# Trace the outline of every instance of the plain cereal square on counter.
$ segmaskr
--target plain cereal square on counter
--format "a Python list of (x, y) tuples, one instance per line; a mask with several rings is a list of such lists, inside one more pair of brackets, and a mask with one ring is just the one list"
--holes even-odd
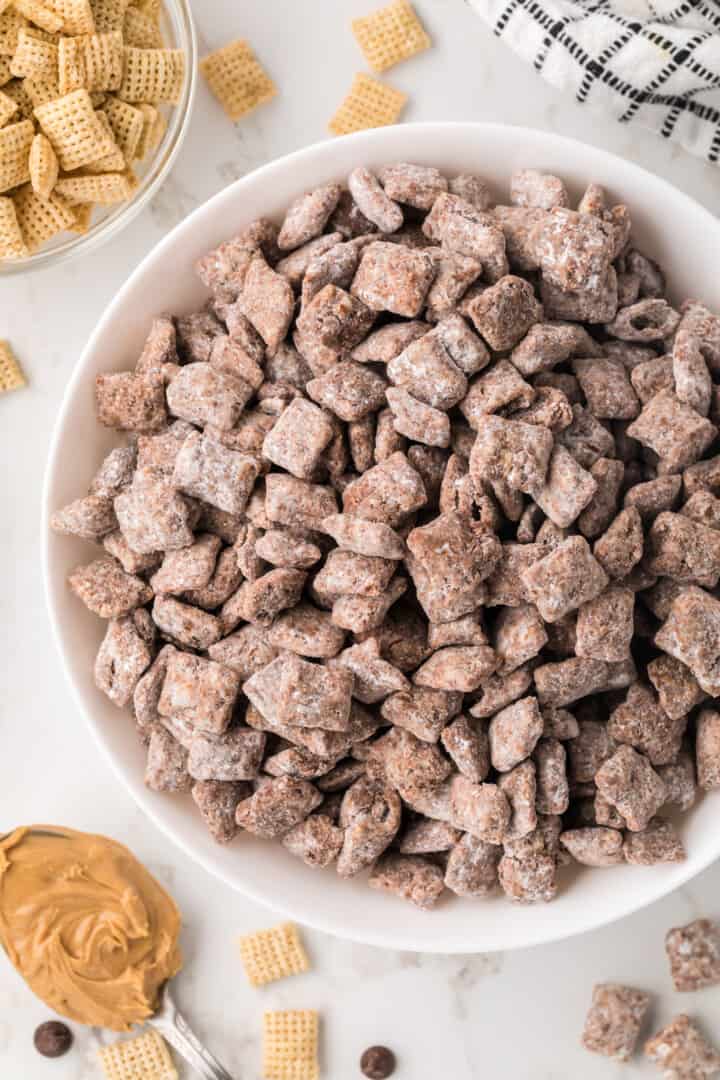
[[(482, 176), (446, 174), (429, 162), (390, 162), (374, 169), (359, 160), (349, 177), (299, 192), (282, 217), (235, 223), (234, 234), (195, 262), (208, 301), (198, 310), (158, 314), (129, 370), (100, 375), (95, 388), (98, 418), (119, 440), (84, 491), (51, 517), (62, 544), (92, 543), (102, 550), (69, 574), (69, 589), (107, 625), (94, 667), (96, 686), (119, 708), (129, 708), (147, 757), (146, 784), (167, 796), (186, 791), (214, 841), (233, 847), (251, 834), (324, 874), (365, 878), (373, 888), (426, 910), (458, 894), (477, 904), (495, 894), (515, 903), (545, 903), (572, 885), (569, 863), (584, 875), (623, 863), (641, 868), (681, 862), (691, 841), (675, 818), (720, 785), (720, 513), (720, 455), (716, 453), (720, 366), (720, 317), (694, 300), (677, 307), (667, 300), (664, 271), (636, 247), (631, 212), (591, 182), (577, 205), (561, 177), (527, 168), (514, 172), (500, 206)], [(583, 1039), (586, 1048), (624, 1062), (635, 1048), (648, 998), (640, 991), (609, 983), (596, 988)], [(668, 949), (676, 985), (689, 989), (717, 982), (716, 929), (702, 920), (671, 932)], [(650, 1044), (652, 1057), (669, 1056), (678, 1077), (714, 1058), (691, 1027), (679, 1020)], [(120, 103), (109, 107), (110, 127), (132, 119)]]

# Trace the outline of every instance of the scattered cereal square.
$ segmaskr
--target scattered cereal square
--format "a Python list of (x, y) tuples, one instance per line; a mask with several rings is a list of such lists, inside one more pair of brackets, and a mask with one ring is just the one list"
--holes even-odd
[(407, 96), (394, 88), (380, 82), (363, 73), (357, 73), (349, 92), (330, 121), (328, 126), (331, 133), (337, 136), (371, 128), (389, 125), (396, 123), (407, 101)]
[(291, 923), (285, 923), (267, 930), (262, 930), (240, 938), (240, 950), (241, 958), (248, 980), (252, 986), (259, 987), (274, 981), (309, 971), (309, 961), (295, 925)]
[(119, 1041), (104, 1047), (99, 1052), (100, 1062), (107, 1080), (178, 1080), (178, 1074), (167, 1046), (161, 1036), (154, 1031), (147, 1031), (132, 1039)]
[(231, 121), (235, 122), (258, 106), (271, 100), (277, 93), (277, 87), (255, 56), (249, 42), (238, 38), (200, 60), (200, 69), (212, 93), (223, 107)]
[(352, 30), (372, 70), (379, 73), (431, 47), (431, 40), (417, 16), (411, 4), (405, 0), (398, 0), (392, 3), (352, 22)]
[(707, 919), (698, 919), (685, 926), (671, 929), (667, 934), (665, 945), (675, 989), (679, 991), (694, 991), (720, 984), (720, 927)]
[(634, 1052), (642, 1023), (650, 1002), (649, 995), (641, 991), (619, 985), (609, 984), (599, 984), (594, 987), (591, 1006), (587, 1016), (581, 1044), (589, 1051), (602, 1054), (622, 1062), (628, 1061)]
[(8, 342), (0, 340), (0, 393), (8, 392), (26, 386), (26, 380), (18, 362)]
[(319, 1015), (315, 1010), (290, 1010), (264, 1013), (264, 1035), (263, 1074), (264, 1080), (315, 1080), (319, 1077), (318, 1046)]

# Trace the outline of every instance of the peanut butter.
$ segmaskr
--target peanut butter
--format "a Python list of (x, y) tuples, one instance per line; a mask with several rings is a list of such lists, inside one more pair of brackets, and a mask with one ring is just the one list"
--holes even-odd
[(104, 837), (44, 826), (17, 829), (0, 842), (0, 943), (31, 989), (56, 1012), (81, 1023), (125, 1032), (154, 1013), (162, 985), (182, 967), (178, 942), (181, 915), (170, 896), (123, 845)]

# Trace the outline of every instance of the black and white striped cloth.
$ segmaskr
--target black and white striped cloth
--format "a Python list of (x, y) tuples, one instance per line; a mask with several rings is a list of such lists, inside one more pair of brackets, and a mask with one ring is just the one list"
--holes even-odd
[(577, 101), (612, 112), (622, 123), (634, 122), (653, 130), (713, 164), (720, 163), (720, 4), (714, 0), (509, 0), (467, 0), (496, 33), (555, 87), (573, 92)]

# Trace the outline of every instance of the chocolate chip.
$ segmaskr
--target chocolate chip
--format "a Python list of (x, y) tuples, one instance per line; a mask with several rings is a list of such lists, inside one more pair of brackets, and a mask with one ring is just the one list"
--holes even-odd
[(394, 1053), (384, 1046), (374, 1046), (367, 1049), (362, 1055), (360, 1062), (361, 1071), (368, 1080), (385, 1080), (395, 1071), (396, 1061)]
[(34, 1034), (34, 1044), (38, 1052), (45, 1057), (54, 1058), (64, 1055), (71, 1047), (73, 1040), (73, 1035), (69, 1028), (63, 1023), (58, 1021), (48, 1021), (38, 1026)]

